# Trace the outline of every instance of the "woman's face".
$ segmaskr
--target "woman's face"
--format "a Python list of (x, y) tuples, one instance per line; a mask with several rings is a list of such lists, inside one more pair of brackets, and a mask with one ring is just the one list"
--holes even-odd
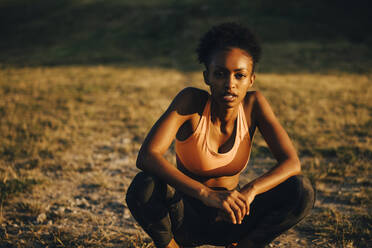
[(250, 55), (238, 48), (230, 48), (232, 49), (223, 50), (216, 52), (212, 57), (208, 69), (204, 73), (204, 80), (210, 87), (212, 96), (217, 103), (222, 106), (228, 108), (238, 106), (239, 104), (244, 98), (248, 89), (252, 87), (255, 77), (254, 73), (252, 73), (252, 69), (253, 61)]

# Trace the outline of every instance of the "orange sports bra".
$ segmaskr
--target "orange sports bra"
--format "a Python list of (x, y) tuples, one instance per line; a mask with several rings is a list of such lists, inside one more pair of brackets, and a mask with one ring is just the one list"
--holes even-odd
[(209, 148), (208, 141), (209, 132), (211, 121), (211, 115), (210, 111), (211, 105), (211, 98), (209, 97), (202, 114), (201, 118), (195, 131), (190, 137), (183, 141), (176, 139), (175, 143), (175, 147), (177, 158), (177, 166), (180, 168), (185, 169), (195, 175), (200, 176), (214, 177), (225, 176), (232, 176), (238, 173), (244, 169), (249, 159), (251, 147), (251, 140), (242, 103), (240, 104), (237, 117), (234, 146), (227, 153), (219, 153), (214, 151)]

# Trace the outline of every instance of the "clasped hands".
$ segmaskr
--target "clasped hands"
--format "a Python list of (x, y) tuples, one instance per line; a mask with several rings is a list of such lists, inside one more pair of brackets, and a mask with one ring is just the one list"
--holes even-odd
[(223, 220), (231, 222), (234, 224), (240, 224), (246, 215), (249, 215), (250, 205), (254, 199), (256, 195), (252, 187), (244, 187), (240, 192), (236, 190), (216, 190), (210, 189), (206, 195), (202, 200), (207, 206), (214, 207), (220, 209), (216, 220)]

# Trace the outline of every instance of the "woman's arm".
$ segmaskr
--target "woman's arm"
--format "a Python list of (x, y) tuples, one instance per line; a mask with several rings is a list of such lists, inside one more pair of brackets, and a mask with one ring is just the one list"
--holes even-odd
[(190, 108), (198, 97), (202, 97), (198, 93), (196, 89), (188, 88), (179, 93), (175, 98), (167, 110), (155, 124), (150, 131), (140, 149), (137, 159), (137, 167), (142, 170), (157, 176), (175, 188), (191, 196), (200, 200), (206, 205), (222, 209), (229, 217), (230, 221), (234, 223), (240, 223), (248, 208), (245, 204), (245, 199), (243, 195), (237, 191), (216, 191), (193, 179), (184, 174), (168, 161), (163, 156), (176, 136), (179, 129), (185, 122), (191, 120), (192, 116), (196, 111), (194, 110), (190, 111)]
[(242, 188), (241, 193), (246, 196), (247, 204), (250, 204), (253, 200), (255, 196), (271, 189), (283, 182), (290, 177), (301, 172), (301, 167), (299, 159), (292, 143), (286, 132), (280, 124), (264, 96), (259, 92), (255, 92), (255, 102), (253, 108), (253, 116), (254, 114), (256, 124), (269, 147), (278, 164), (266, 173), (246, 185)]
[(175, 137), (179, 129), (186, 121), (190, 120), (193, 112), (186, 108), (190, 108), (190, 100), (197, 94), (196, 89), (186, 88), (179, 93), (174, 99), (166, 111), (154, 125), (143, 142), (138, 155), (136, 164), (138, 168), (144, 171), (155, 175), (163, 179), (164, 181), (178, 189), (196, 198), (200, 198), (204, 194), (207, 189), (207, 187), (201, 183), (187, 176), (180, 171), (162, 156), (168, 149)]

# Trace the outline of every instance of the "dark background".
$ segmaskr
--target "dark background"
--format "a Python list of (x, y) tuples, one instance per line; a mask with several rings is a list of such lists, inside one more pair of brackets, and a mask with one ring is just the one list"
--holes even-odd
[(199, 37), (213, 25), (227, 21), (237, 21), (247, 25), (258, 35), (264, 46), (263, 59), (258, 71), (281, 73), (312, 72), (322, 73), (339, 72), (366, 73), (371, 71), (372, 18), (370, 4), (366, 1), (327, 0), (323, 1), (298, 0), (277, 1), (273, 0), (259, 1), (218, 0), (214, 1), (191, 0), (185, 1), (169, 1), (89, 0), (74, 1), (70, 0), (6, 0), (0, 2), (0, 67), (75, 65), (105, 65), (173, 68), (186, 71), (203, 68), (196, 61), (195, 50)]

